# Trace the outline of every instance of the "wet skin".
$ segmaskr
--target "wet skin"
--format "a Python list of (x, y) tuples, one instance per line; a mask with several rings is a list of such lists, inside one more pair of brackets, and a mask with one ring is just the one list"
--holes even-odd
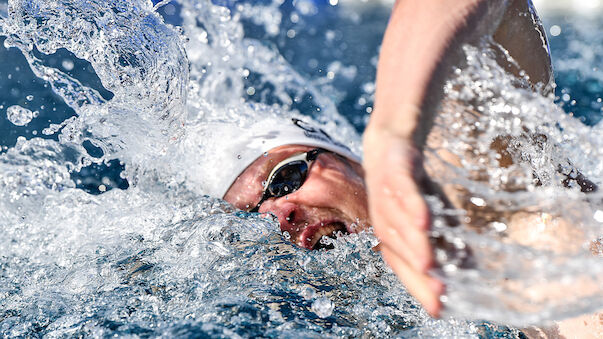
[[(367, 197), (363, 170), (360, 164), (329, 152), (320, 154), (310, 167), (305, 181), (299, 190), (279, 198), (271, 198), (260, 204), (259, 213), (271, 213), (278, 218), (282, 231), (289, 233), (291, 241), (304, 248), (311, 249), (321, 248), (320, 239), (324, 236), (334, 236), (338, 233), (357, 233), (367, 228), (369, 224)], [(259, 202), (264, 189), (263, 185), (274, 166), (289, 157), (309, 151), (314, 147), (291, 145), (274, 148), (265, 156), (261, 156), (240, 175), (226, 193), (223, 199), (242, 210), (250, 210)]]

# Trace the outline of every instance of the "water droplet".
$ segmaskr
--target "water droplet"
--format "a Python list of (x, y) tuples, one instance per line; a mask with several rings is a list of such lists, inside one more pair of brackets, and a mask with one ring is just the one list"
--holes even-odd
[(312, 299), (316, 296), (316, 294), (315, 290), (311, 287), (307, 287), (300, 293), (302, 297), (307, 300)]
[(23, 126), (29, 123), (32, 119), (34, 115), (32, 111), (17, 105), (7, 107), (7, 117), (9, 121), (15, 125), (19, 126)]
[(28, 101), (32, 101), (34, 98), (34, 96), (33, 95), (30, 95), (26, 96), (26, 98)]
[(61, 65), (66, 71), (70, 71), (73, 70), (74, 66), (74, 65), (73, 61), (68, 59), (64, 59), (61, 64)]
[(331, 300), (327, 298), (323, 297), (315, 300), (312, 305), (312, 311), (316, 314), (321, 318), (326, 318), (332, 315), (333, 310), (334, 306)]
[(486, 203), (484, 199), (477, 197), (472, 197), (470, 200), (473, 204), (479, 207), (483, 207), (486, 206)]
[(505, 223), (499, 222), (493, 222), (489, 225), (497, 232), (502, 232), (506, 231), (508, 227)]
[(164, 9), (165, 14), (172, 16), (176, 14), (176, 7), (174, 5), (170, 4), (169, 4), (165, 6)]

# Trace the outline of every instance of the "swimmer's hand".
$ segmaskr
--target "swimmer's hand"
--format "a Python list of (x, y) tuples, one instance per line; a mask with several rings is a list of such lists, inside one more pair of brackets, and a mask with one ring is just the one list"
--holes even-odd
[(385, 129), (369, 125), (364, 135), (364, 165), (368, 191), (370, 218), (376, 234), (381, 241), (380, 247), (385, 261), (389, 264), (408, 290), (432, 316), (438, 316), (442, 308), (439, 298), (445, 288), (441, 282), (429, 276), (428, 271), (433, 267), (433, 252), (429, 241), (428, 232), (430, 225), (430, 214), (426, 203), (421, 194), (417, 183), (424, 177), (420, 151), (407, 139), (396, 135)]

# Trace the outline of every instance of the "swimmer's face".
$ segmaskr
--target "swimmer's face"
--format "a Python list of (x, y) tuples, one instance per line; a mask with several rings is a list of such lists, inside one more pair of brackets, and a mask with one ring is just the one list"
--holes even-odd
[[(339, 231), (343, 233), (357, 233), (367, 228), (369, 224), (367, 198), (362, 167), (357, 163), (329, 152), (319, 154), (311, 164), (302, 186), (296, 191), (281, 197), (266, 199), (259, 207), (259, 213), (271, 213), (277, 217), (283, 232), (288, 232), (292, 241), (300, 246), (310, 249), (321, 248), (320, 240), (324, 235), (332, 236)], [(277, 164), (288, 158), (310, 151), (313, 147), (288, 145), (273, 149), (265, 156), (260, 157), (241, 174), (226, 193), (224, 199), (238, 208), (247, 211), (255, 207), (261, 200), (264, 190), (263, 184)]]

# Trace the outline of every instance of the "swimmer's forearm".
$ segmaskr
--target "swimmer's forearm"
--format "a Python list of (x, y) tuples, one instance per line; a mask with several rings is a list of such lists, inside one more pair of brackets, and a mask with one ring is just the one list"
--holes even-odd
[(378, 67), (376, 104), (369, 128), (407, 138), (413, 140), (416, 146), (421, 148), (431, 125), (434, 113), (441, 99), (443, 83), (452, 68), (460, 59), (460, 46), (475, 39), (477, 35), (492, 34), (504, 12), (507, 2), (503, 0), (398, 0), (395, 4), (383, 43)]

